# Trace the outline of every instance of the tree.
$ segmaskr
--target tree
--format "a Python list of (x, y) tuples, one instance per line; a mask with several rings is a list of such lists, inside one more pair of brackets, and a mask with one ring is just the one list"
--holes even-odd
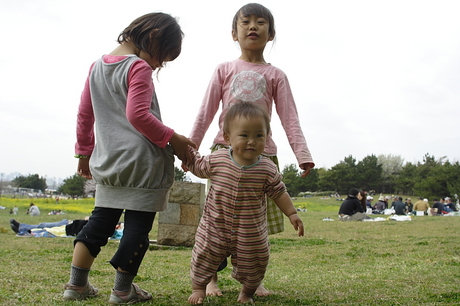
[(180, 169), (175, 166), (174, 168), (175, 172), (175, 181), (184, 181), (186, 176), (186, 173)]
[(448, 161), (446, 162), (444, 157), (438, 160), (436, 160), (434, 156), (430, 156), (427, 152), (423, 159), (423, 163), (418, 162), (417, 173), (417, 179), (413, 187), (414, 192), (421, 195), (426, 198), (441, 197), (445, 197), (449, 192), (447, 184), (448, 175), (447, 171), (450, 164)]
[(335, 191), (341, 193), (347, 193), (350, 189), (354, 187), (358, 187), (357, 183), (358, 184), (356, 159), (350, 155), (344, 158), (344, 160), (335, 165), (322, 176), (319, 184), (323, 190)]
[(88, 180), (77, 174), (72, 175), (74, 176), (68, 178), (64, 180), (62, 185), (57, 189), (58, 193), (67, 194), (73, 196), (84, 196), (85, 194), (85, 184)]
[(378, 163), (378, 158), (374, 155), (369, 155), (371, 156), (366, 156), (363, 160), (358, 162), (357, 167), (357, 186), (362, 189), (367, 191), (372, 190), (378, 189), (381, 184), (382, 172), (382, 165)]
[(452, 164), (448, 163), (447, 162), (444, 166), (448, 169), (446, 169), (447, 176), (446, 181), (447, 190), (448, 190), (447, 196), (453, 198), (455, 194), (460, 194), (460, 164), (458, 161)]
[(392, 193), (394, 188), (394, 182), (402, 169), (404, 160), (399, 156), (389, 154), (387, 155), (378, 155), (378, 163), (382, 165), (382, 175), (381, 192), (386, 193)]
[(299, 190), (297, 178), (298, 176), (298, 170), (296, 165), (295, 164), (291, 164), (285, 166), (282, 172), (283, 177), (283, 181), (290, 196), (294, 196), (298, 194), (301, 190)]
[(47, 187), (48, 187), (46, 183), (46, 178), (41, 177), (40, 178), (38, 174), (33, 174), (35, 175), (30, 175), (26, 177), (23, 176), (19, 176), (13, 179), (13, 182), (18, 186), (16, 187), (30, 188), (36, 190), (41, 190), (43, 193)]
[(309, 174), (307, 177), (303, 177), (299, 176), (298, 178), (299, 182), (298, 187), (299, 185), (300, 192), (304, 192), (309, 191), (314, 192), (318, 191), (319, 181), (319, 174), (320, 170), (325, 170), (323, 169), (318, 169), (314, 168), (312, 169), (311, 169)]
[(94, 180), (92, 178), (91, 180), (87, 180), (84, 185), (84, 191), (86, 196), (91, 196), (95, 197), (96, 189), (96, 184)]
[(414, 186), (416, 182), (418, 176), (417, 171), (417, 165), (409, 162), (404, 165), (400, 172), (398, 177), (394, 180), (394, 186), (396, 193), (408, 195), (413, 195)]

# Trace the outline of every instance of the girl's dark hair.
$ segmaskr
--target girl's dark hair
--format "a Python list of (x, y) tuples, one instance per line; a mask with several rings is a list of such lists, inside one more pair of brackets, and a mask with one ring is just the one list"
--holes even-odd
[(360, 201), (362, 206), (364, 210), (365, 213), (367, 209), (366, 201), (367, 203), (367, 197), (365, 192), (363, 191), (358, 192), (361, 194), (362, 198)]
[(240, 8), (235, 15), (233, 19), (232, 26), (233, 31), (237, 32), (237, 21), (240, 16), (244, 17), (248, 17), (252, 15), (266, 19), (269, 24), (269, 36), (275, 38), (275, 29), (274, 18), (271, 12), (267, 8), (260, 4), (256, 3), (249, 3)]
[(267, 130), (267, 136), (270, 132), (270, 118), (266, 110), (260, 105), (250, 102), (238, 102), (232, 105), (224, 117), (223, 128), (224, 133), (229, 134), (230, 130), (231, 121), (237, 117), (244, 117), (250, 119), (257, 117), (262, 117), (265, 122)]
[(182, 40), (184, 35), (176, 19), (169, 15), (164, 13), (150, 13), (140, 17), (135, 20), (126, 28), (122, 31), (117, 40), (120, 44), (124, 42), (132, 42), (139, 49), (148, 53), (149, 55), (158, 59), (160, 65), (165, 61), (171, 61), (177, 58), (181, 52), (181, 48)]

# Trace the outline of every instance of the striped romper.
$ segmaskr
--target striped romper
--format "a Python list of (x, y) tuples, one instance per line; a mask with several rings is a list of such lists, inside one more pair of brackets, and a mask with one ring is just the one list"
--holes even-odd
[(232, 158), (230, 149), (221, 149), (201, 158), (198, 152), (194, 151), (195, 161), (188, 167), (195, 176), (211, 179), (211, 187), (208, 193), (202, 217), (197, 230), (191, 261), (191, 278), (194, 283), (201, 286), (206, 286), (225, 257), (231, 256), (231, 262), (233, 267), (232, 276), (247, 288), (254, 289), (258, 287), (264, 277), (269, 258), (269, 245), (267, 228), (266, 213), (267, 208), (266, 197), (275, 198), (287, 191), (275, 164), (268, 157), (260, 156), (258, 162), (249, 166), (239, 166)]

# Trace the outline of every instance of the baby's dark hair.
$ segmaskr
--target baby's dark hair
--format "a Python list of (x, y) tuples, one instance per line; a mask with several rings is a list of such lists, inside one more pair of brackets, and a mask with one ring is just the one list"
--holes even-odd
[(269, 36), (275, 38), (275, 29), (274, 18), (272, 14), (269, 9), (260, 4), (256, 3), (249, 3), (240, 8), (236, 13), (233, 19), (232, 26), (233, 31), (237, 32), (237, 21), (240, 16), (244, 17), (248, 17), (252, 15), (263, 18), (267, 20), (269, 24)]
[(120, 44), (124, 42), (131, 42), (139, 49), (146, 52), (151, 56), (157, 58), (161, 65), (164, 61), (171, 61), (175, 59), (180, 55), (181, 51), (182, 40), (184, 35), (176, 19), (170, 15), (163, 13), (150, 13), (140, 17), (135, 20), (126, 28), (122, 31), (117, 40)]
[(262, 117), (265, 122), (267, 130), (267, 134), (271, 133), (270, 132), (270, 118), (267, 112), (261, 105), (250, 102), (239, 102), (232, 105), (226, 114), (224, 118), (223, 127), (223, 132), (229, 135), (230, 131), (231, 122), (237, 117), (244, 117), (250, 119), (257, 117)]

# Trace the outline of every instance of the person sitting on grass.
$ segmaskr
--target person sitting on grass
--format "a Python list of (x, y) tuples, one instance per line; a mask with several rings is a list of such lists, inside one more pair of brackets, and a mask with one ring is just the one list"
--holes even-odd
[(344, 221), (361, 221), (364, 219), (368, 218), (364, 211), (362, 200), (365, 199), (362, 192), (355, 188), (352, 188), (349, 193), (348, 197), (346, 199), (341, 205), (339, 212), (339, 220)]
[(384, 196), (381, 195), (376, 203), (373, 207), (373, 214), (382, 214), (385, 209), (385, 200)]
[(26, 213), (31, 216), (39, 216), (40, 214), (40, 210), (34, 203), (30, 203), (30, 206)]
[(406, 204), (405, 204), (402, 202), (403, 198), (401, 197), (397, 197), (398, 200), (393, 202), (392, 207), (393, 208), (394, 208), (396, 216), (397, 215), (406, 215), (407, 211), (406, 208)]
[(422, 212), (426, 215), (428, 210), (430, 209), (429, 202), (428, 204), (428, 199), (425, 198), (425, 199), (420, 198), (414, 205), (413, 210), (415, 213), (415, 215), (417, 211), (421, 211)]

